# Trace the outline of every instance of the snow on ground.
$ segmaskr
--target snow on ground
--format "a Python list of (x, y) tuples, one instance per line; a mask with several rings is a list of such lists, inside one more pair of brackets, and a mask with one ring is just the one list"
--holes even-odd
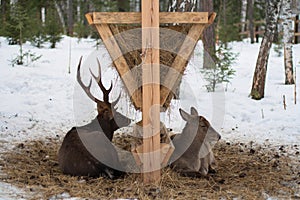
[[(105, 85), (109, 86), (111, 79), (115, 83), (112, 98), (116, 98), (120, 91), (120, 80), (115, 72), (110, 66), (111, 62), (108, 55), (103, 46), (99, 46), (99, 51), (95, 51), (95, 41), (88, 39), (79, 41), (74, 38), (64, 37), (55, 49), (42, 48), (38, 49), (26, 43), (24, 49), (43, 55), (38, 61), (28, 66), (11, 66), (10, 62), (18, 52), (18, 46), (9, 46), (4, 38), (0, 38), (0, 151), (10, 148), (16, 143), (20, 141), (49, 137), (63, 137), (67, 130), (77, 124), (83, 124), (95, 116), (94, 104), (87, 98), (76, 82), (76, 69), (80, 56), (83, 56), (82, 76), (85, 83), (89, 81), (90, 75), (87, 67), (91, 67), (95, 74), (97, 73), (96, 54), (101, 62)], [(255, 66), (259, 48), (259, 44), (250, 45), (248, 41), (230, 43), (232, 50), (240, 54), (234, 66), (236, 74), (231, 83), (214, 93), (207, 93), (204, 86), (204, 81), (199, 69), (202, 54), (198, 52), (193, 56), (183, 79), (180, 101), (173, 101), (170, 109), (167, 114), (162, 114), (161, 118), (168, 126), (179, 132), (185, 123), (179, 118), (178, 108), (181, 107), (188, 111), (191, 106), (196, 107), (201, 114), (209, 119), (214, 127), (222, 133), (222, 138), (227, 141), (233, 141), (263, 143), (267, 142), (274, 146), (300, 144), (300, 100), (294, 105), (294, 86), (284, 85), (284, 76), (283, 57), (277, 57), (273, 49), (270, 56), (268, 68), (265, 98), (259, 101), (252, 100), (249, 96)], [(118, 106), (120, 111), (129, 116), (137, 122), (140, 117), (140, 113), (135, 112), (133, 108), (128, 106), (128, 102), (123, 98)], [(13, 199), (16, 188), (10, 187), (4, 183), (0, 183), (0, 199)], [(300, 77), (300, 45), (294, 45), (294, 64), (297, 69), (297, 77)], [(283, 95), (286, 96), (287, 109), (283, 110)], [(97, 97), (99, 92), (95, 87), (91, 90)], [(296, 93), (300, 94), (299, 87), (299, 80), (297, 80), (298, 89)], [(68, 73), (68, 66), (71, 66), (71, 73)], [(122, 97), (126, 95), (122, 92)]]
[[(233, 43), (233, 51), (241, 53), (235, 67), (237, 72), (232, 84), (228, 88), (228, 92), (225, 93), (226, 97), (226, 112), (223, 127), (223, 136), (229, 140), (231, 139), (247, 141), (251, 140), (260, 143), (268, 139), (271, 144), (299, 144), (300, 140), (299, 115), (300, 117), (299, 97), (295, 106), (294, 101), (294, 85), (284, 85), (285, 76), (284, 71), (283, 57), (278, 57), (274, 51), (271, 51), (269, 60), (265, 93), (265, 98), (259, 101), (255, 101), (248, 97), (251, 89), (254, 70), (260, 44), (249, 45), (248, 43)], [(300, 45), (295, 45), (294, 50), (294, 64), (297, 69), (297, 77), (299, 77), (300, 57)], [(283, 100), (283, 94), (286, 98), (287, 107), (284, 111)], [(297, 94), (299, 94), (299, 80), (297, 80)]]

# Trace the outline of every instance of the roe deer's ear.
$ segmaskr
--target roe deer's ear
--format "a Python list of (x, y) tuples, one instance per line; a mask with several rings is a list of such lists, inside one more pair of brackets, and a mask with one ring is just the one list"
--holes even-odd
[(191, 121), (192, 117), (192, 116), (180, 108), (179, 110), (180, 114), (183, 119), (184, 120), (188, 122), (189, 121)]
[(198, 112), (195, 107), (191, 107), (191, 115), (193, 115), (198, 116)]

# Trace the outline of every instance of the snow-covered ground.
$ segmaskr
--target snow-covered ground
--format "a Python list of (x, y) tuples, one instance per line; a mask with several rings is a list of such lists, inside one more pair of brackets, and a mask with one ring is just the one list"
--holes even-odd
[[(94, 117), (95, 113), (94, 105), (84, 94), (76, 81), (76, 69), (80, 56), (83, 56), (82, 78), (87, 85), (90, 76), (88, 66), (97, 74), (96, 56), (98, 57), (103, 68), (102, 72), (105, 85), (109, 86), (111, 79), (114, 84), (112, 99), (116, 98), (121, 90), (120, 79), (112, 68), (109, 56), (102, 45), (96, 52), (95, 41), (88, 39), (79, 41), (75, 38), (64, 37), (55, 49), (42, 48), (42, 49), (35, 48), (26, 43), (23, 49), (43, 55), (38, 61), (28, 66), (11, 66), (10, 62), (18, 52), (18, 46), (9, 46), (4, 38), (0, 38), (0, 150), (11, 148), (15, 143), (26, 140), (49, 137), (63, 137), (67, 130), (77, 124), (83, 124)], [(227, 141), (234, 141), (262, 143), (268, 143), (275, 146), (296, 144), (300, 144), (300, 100), (294, 105), (294, 85), (284, 85), (284, 74), (283, 57), (278, 57), (272, 49), (269, 61), (265, 94), (265, 98), (259, 101), (252, 100), (249, 96), (254, 71), (260, 44), (250, 44), (246, 41), (230, 43), (232, 50), (240, 55), (234, 66), (236, 73), (231, 83), (225, 86), (214, 93), (207, 93), (204, 84), (203, 78), (200, 72), (201, 60), (201, 46), (196, 47), (196, 53), (192, 58), (183, 78), (180, 101), (173, 101), (170, 109), (166, 114), (162, 114), (161, 118), (167, 125), (176, 131), (180, 131), (184, 124), (179, 115), (177, 108), (181, 107), (188, 111), (191, 106), (196, 107), (200, 114), (204, 115), (221, 134), (223, 139)], [(118, 106), (119, 110), (137, 122), (141, 116), (130, 106), (124, 97)], [(4, 183), (0, 183), (0, 199), (14, 199), (14, 191), (23, 192)], [(297, 69), (297, 77), (300, 77), (300, 45), (294, 45), (294, 64)], [(283, 109), (283, 95), (285, 95), (287, 108)], [(93, 87), (93, 93), (101, 98), (96, 87)], [(297, 93), (300, 94), (299, 80), (297, 80)], [(72, 73), (67, 73), (69, 65)], [(126, 96), (122, 92), (122, 97)]]

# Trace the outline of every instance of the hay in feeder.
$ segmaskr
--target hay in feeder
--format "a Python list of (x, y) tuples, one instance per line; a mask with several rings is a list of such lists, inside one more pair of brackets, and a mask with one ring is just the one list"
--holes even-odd
[[(141, 44), (142, 38), (142, 30), (140, 26), (128, 25), (118, 25), (110, 24), (109, 26), (113, 34), (128, 65), (138, 86), (139, 94), (140, 96), (142, 93), (142, 67), (141, 69), (142, 61), (142, 55), (147, 56), (147, 52), (142, 52)], [(160, 39), (160, 74), (161, 86), (164, 80), (170, 69), (187, 35), (192, 25), (188, 24), (181, 24), (183, 25), (161, 26), (159, 31)], [(172, 92), (168, 96), (166, 101), (163, 105), (164, 108), (168, 108), (171, 100), (173, 97), (178, 98), (179, 94), (179, 87), (181, 81), (179, 81), (177, 85), (175, 85), (171, 88)], [(180, 80), (186, 66), (188, 62), (188, 59), (183, 66), (183, 71), (178, 72)]]
[[(1, 153), (0, 165), (2, 173), (0, 180), (29, 191), (28, 195), (23, 197), (30, 199), (47, 199), (51, 197), (55, 199), (62, 198), (62, 194), (89, 199), (108, 199), (127, 198), (150, 199), (262, 199), (273, 197), (281, 199), (294, 199), (299, 198), (300, 193), (299, 164), (299, 146), (284, 146), (271, 148), (266, 145), (258, 146), (251, 144), (243, 144), (239, 143), (231, 144), (223, 142), (218, 142), (214, 149), (215, 154), (218, 164), (216, 169), (217, 173), (201, 178), (195, 178), (183, 177), (167, 168), (162, 170), (162, 178), (159, 186), (150, 185), (144, 186), (139, 174), (130, 174), (119, 180), (111, 180), (104, 178), (73, 177), (62, 174), (58, 166), (57, 159), (57, 152), (62, 140), (58, 139), (48, 138), (47, 140), (41, 141), (27, 141), (20, 143), (12, 150)], [(114, 138), (117, 145), (127, 148), (130, 142), (130, 138), (119, 137)], [(289, 153), (291, 149), (293, 153)]]

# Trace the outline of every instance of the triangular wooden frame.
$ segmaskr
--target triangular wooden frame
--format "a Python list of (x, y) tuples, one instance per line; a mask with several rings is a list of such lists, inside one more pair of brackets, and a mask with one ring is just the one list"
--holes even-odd
[[(185, 64), (189, 59), (204, 29), (214, 21), (216, 14), (214, 13), (209, 14), (208, 12), (159, 12), (159, 20), (161, 24), (179, 24), (183, 23), (192, 25), (171, 67), (175, 70), (170, 70), (166, 77), (162, 80), (162, 84), (160, 92), (160, 102), (161, 106), (172, 99), (169, 95), (171, 90), (169, 88), (175, 89), (173, 88), (179, 85), (179, 78), (180, 74), (183, 74), (186, 65)], [(86, 17), (90, 25), (94, 25), (111, 57), (118, 72), (125, 86), (135, 108), (141, 110), (142, 108), (142, 96), (141, 92), (137, 90), (138, 86), (120, 49), (108, 24), (141, 24), (141, 13), (133, 12), (95, 12), (86, 14)]]

